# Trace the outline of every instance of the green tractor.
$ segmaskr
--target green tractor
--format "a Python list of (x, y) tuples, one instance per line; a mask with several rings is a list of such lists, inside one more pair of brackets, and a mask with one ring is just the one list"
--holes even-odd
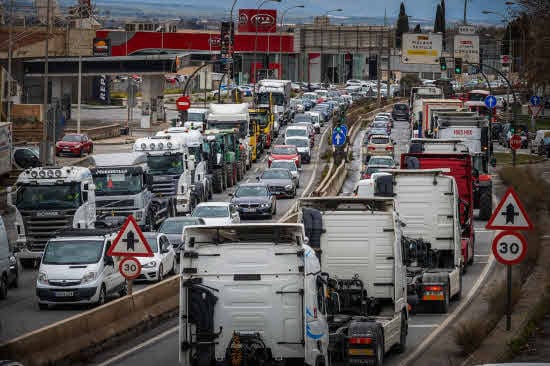
[(212, 175), (213, 186), (216, 193), (221, 193), (228, 187), (234, 186), (244, 175), (245, 169), (245, 165), (237, 134), (235, 130), (206, 130), (204, 134), (205, 138), (203, 145), (203, 150), (206, 156), (205, 157), (208, 163), (208, 170)]

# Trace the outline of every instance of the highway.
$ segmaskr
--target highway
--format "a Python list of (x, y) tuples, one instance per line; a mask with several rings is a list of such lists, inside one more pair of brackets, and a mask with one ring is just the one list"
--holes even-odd
[[(0, 311), (3, 315), (0, 319), (0, 343), (80, 313), (88, 309), (88, 306), (75, 306), (63, 305), (44, 311), (38, 310), (35, 294), (35, 289), (37, 270), (24, 269), (21, 273), (19, 288), (10, 290), (7, 299), (0, 302)], [(316, 164), (319, 154), (318, 147), (321, 136), (317, 136), (311, 164), (303, 164), (300, 178), (300, 187), (297, 191), (297, 197), (301, 196), (307, 188), (312, 188), (310, 182), (313, 175), (313, 171), (322, 169), (321, 165)], [(243, 181), (253, 181), (267, 166), (267, 153), (260, 158), (247, 173)], [(131, 144), (120, 145), (97, 145), (95, 149), (96, 153), (129, 152), (132, 148)], [(278, 220), (295, 204), (295, 199), (283, 199), (277, 200), (277, 213), (273, 218), (273, 222)], [(232, 187), (222, 193), (214, 195), (212, 201), (230, 201), (228, 193), (233, 192), (236, 187)], [(148, 283), (135, 283), (134, 292), (147, 287)], [(63, 157), (59, 161), (66, 164), (75, 159)], [(274, 143), (279, 144), (283, 142), (282, 132)], [(6, 222), (9, 227), (12, 221), (8, 218)], [(328, 124), (325, 124), (323, 132)]]
[[(122, 366), (144, 366), (154, 364), (176, 365), (178, 361), (178, 344), (177, 319), (172, 319), (156, 329), (144, 334), (121, 346), (99, 355), (93, 360), (92, 365), (99, 366), (117, 365)], [(451, 315), (459, 305), (460, 301), (453, 301), (447, 314), (437, 314), (419, 313), (411, 315), (409, 323), (408, 346), (407, 351), (401, 355), (391, 352), (386, 356), (385, 364), (390, 366), (399, 365), (406, 357), (417, 349), (421, 343)], [(472, 288), (480, 285), (478, 280), (488, 262), (491, 241), (493, 233), (484, 229), (486, 222), (475, 220), (476, 234), (475, 257), (473, 265), (467, 268), (467, 272), (463, 278), (462, 301), (465, 301)], [(360, 175), (361, 148), (360, 150), (363, 132), (358, 135), (353, 148), (353, 157), (352, 168), (343, 188), (343, 194), (351, 192)], [(392, 131), (392, 137), (397, 143), (395, 153), (396, 160), (398, 160), (401, 153), (407, 151), (409, 140), (409, 131), (407, 122), (396, 122)], [(306, 168), (303, 175), (308, 176), (308, 168)], [(278, 209), (279, 214), (285, 210)], [(291, 204), (291, 199), (286, 204)]]

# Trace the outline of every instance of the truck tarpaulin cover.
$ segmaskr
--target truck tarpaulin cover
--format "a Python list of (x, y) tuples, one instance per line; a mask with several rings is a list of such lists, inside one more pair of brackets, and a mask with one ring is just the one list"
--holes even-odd
[(239, 19), (238, 32), (249, 32), (272, 33), (276, 33), (276, 27), (277, 11), (274, 9), (239, 9)]

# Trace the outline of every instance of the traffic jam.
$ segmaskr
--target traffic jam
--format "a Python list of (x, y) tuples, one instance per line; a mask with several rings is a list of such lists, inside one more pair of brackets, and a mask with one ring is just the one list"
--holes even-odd
[[(177, 274), (180, 279), (178, 331), (180, 363), (187, 365), (210, 366), (214, 361), (253, 365), (299, 359), (310, 365), (347, 364), (382, 365), (386, 357), (406, 351), (410, 321), (418, 314), (445, 314), (463, 297), (463, 278), (476, 257), (476, 221), (489, 221), (488, 228), (530, 227), (529, 220), (513, 192), (505, 196), (495, 211), (508, 207), (509, 215), (494, 215), (488, 120), (459, 99), (446, 99), (437, 87), (414, 87), (409, 100), (401, 98), (365, 116), (359, 136), (360, 171), (352, 193), (315, 197), (310, 187), (322, 178), (323, 156), (352, 145), (346, 118), (352, 106), (377, 102), (362, 95), (350, 95), (348, 88), (302, 86), (296, 93), (290, 81), (265, 79), (258, 82), (251, 103), (210, 104), (207, 108), (196, 108), (189, 99), (177, 105), (186, 114), (182, 124), (134, 141), (131, 152), (94, 153), (92, 141), (86, 135), (66, 135), (57, 146), (56, 154), (87, 155), (89, 166), (27, 167), (9, 190), (9, 205), (15, 212), (18, 262), (26, 268), (36, 268), (36, 309), (48, 312), (59, 306), (100, 305), (131, 294), (135, 285), (161, 282)], [(510, 249), (508, 260), (514, 262), (520, 249)], [(16, 278), (6, 285), (18, 286)], [(321, 149), (330, 139), (332, 146)]]

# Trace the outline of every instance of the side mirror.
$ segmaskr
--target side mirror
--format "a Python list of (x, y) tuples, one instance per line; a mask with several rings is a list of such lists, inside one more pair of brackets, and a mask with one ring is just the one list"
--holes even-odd
[(114, 259), (110, 256), (105, 256), (104, 259), (105, 265), (113, 266), (114, 268)]
[(228, 193), (229, 198), (230, 197), (234, 197), (234, 193)]

